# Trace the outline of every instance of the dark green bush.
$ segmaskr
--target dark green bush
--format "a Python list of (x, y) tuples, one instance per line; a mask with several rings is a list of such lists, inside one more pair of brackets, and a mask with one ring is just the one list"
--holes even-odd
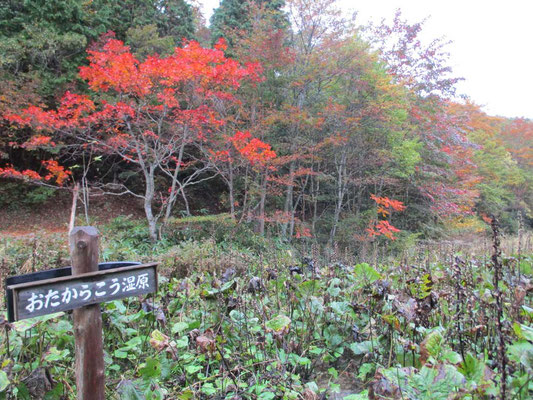
[(0, 180), (0, 207), (6, 207), (12, 209), (16, 209), (22, 207), (28, 207), (42, 204), (51, 198), (56, 194), (56, 190), (52, 188), (27, 184), (23, 182), (9, 182), (4, 180)]

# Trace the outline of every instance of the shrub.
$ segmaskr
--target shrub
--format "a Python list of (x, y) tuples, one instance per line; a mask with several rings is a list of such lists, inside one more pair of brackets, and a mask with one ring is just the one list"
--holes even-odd
[(42, 204), (51, 198), (56, 194), (56, 189), (42, 186), (36, 186), (19, 182), (3, 182), (0, 186), (0, 207), (4, 207), (12, 209), (16, 209), (22, 207), (28, 207)]
[(236, 249), (218, 246), (213, 239), (209, 239), (198, 241), (190, 239), (179, 244), (168, 250), (160, 259), (160, 270), (163, 275), (181, 278), (189, 276), (194, 273), (205, 274), (216, 274), (220, 276), (226, 269), (233, 268), (237, 274), (243, 274), (256, 260), (252, 254), (243, 252)]

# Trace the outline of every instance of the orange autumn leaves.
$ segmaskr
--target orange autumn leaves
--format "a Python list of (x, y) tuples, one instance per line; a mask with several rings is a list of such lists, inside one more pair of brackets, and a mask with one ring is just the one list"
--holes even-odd
[(387, 197), (379, 197), (372, 194), (371, 199), (375, 201), (377, 205), (377, 212), (384, 217), (386, 217), (391, 214), (391, 211), (404, 211), (406, 208), (401, 201), (391, 199)]
[[(243, 66), (236, 61), (225, 57), (224, 52), (226, 45), (222, 39), (216, 44), (214, 49), (204, 48), (197, 42), (193, 41), (188, 42), (184, 47), (177, 47), (172, 55), (162, 58), (157, 55), (150, 56), (143, 62), (139, 61), (121, 41), (114, 39), (110, 39), (103, 46), (101, 51), (93, 50), (88, 50), (90, 65), (80, 68), (80, 77), (88, 82), (91, 89), (96, 92), (105, 92), (113, 90), (119, 93), (126, 93), (135, 95), (141, 98), (158, 92), (163, 100), (167, 99), (171, 104), (166, 105), (173, 107), (174, 94), (181, 84), (195, 82), (196, 90), (205, 94), (217, 96), (217, 85), (236, 88), (240, 86), (241, 82), (245, 77), (260, 80), (261, 66), (256, 63), (250, 63)], [(167, 90), (160, 90), (161, 86)]]
[(235, 147), (239, 153), (253, 165), (263, 165), (276, 157), (276, 153), (272, 150), (270, 145), (257, 138), (252, 138), (250, 132), (246, 131), (245, 132), (237, 131), (234, 136), (229, 139)]
[[(394, 211), (400, 212), (405, 210), (406, 207), (403, 202), (385, 197), (380, 197), (373, 194), (369, 197), (376, 203), (378, 217), (389, 218)], [(379, 236), (384, 236), (394, 241), (397, 238), (393, 234), (401, 231), (398, 228), (394, 227), (390, 222), (384, 219), (373, 219), (366, 231), (371, 238)]]
[(272, 169), (271, 161), (277, 157), (276, 153), (272, 150), (271, 145), (257, 138), (254, 138), (249, 131), (238, 131), (232, 136), (225, 136), (222, 150), (209, 149), (209, 154), (214, 163), (223, 163), (235, 166), (239, 164), (239, 160), (247, 163), (253, 167), (268, 167)]
[(44, 177), (35, 171), (27, 169), (22, 171), (19, 171), (10, 166), (4, 168), (0, 168), (0, 177), (5, 178), (11, 178), (35, 181), (43, 181), (54, 182), (60, 186), (64, 184), (67, 179), (71, 176), (71, 172), (66, 169), (53, 160), (42, 161), (43, 166), (47, 172)]
[[(204, 47), (192, 40), (179, 47), (169, 57), (149, 56), (143, 61), (139, 60), (123, 42), (112, 38), (88, 50), (89, 65), (81, 67), (79, 75), (96, 95), (93, 99), (88, 96), (66, 92), (56, 110), (47, 110), (33, 105), (17, 113), (3, 116), (16, 127), (31, 127), (36, 134), (20, 146), (29, 150), (55, 146), (66, 138), (78, 138), (87, 143), (80, 144), (82, 150), (88, 143), (99, 152), (120, 154), (128, 162), (143, 163), (139, 158), (160, 157), (159, 164), (166, 166), (175, 161), (175, 155), (182, 144), (217, 149), (220, 137), (220, 128), (226, 124), (224, 116), (217, 111), (217, 106), (226, 101), (229, 106), (237, 102), (233, 94), (245, 79), (253, 83), (261, 81), (262, 67), (256, 63), (242, 64), (224, 55), (226, 45), (222, 39), (212, 49)], [(250, 132), (238, 132), (232, 137), (223, 138), (228, 146), (234, 147), (239, 154), (252, 165), (263, 165), (277, 156), (268, 144), (256, 138), (252, 138)], [(51, 173), (59, 184), (64, 183), (68, 172), (46, 160), (47, 175), (43, 177), (32, 171), (19, 172), (11, 167), (0, 170), (0, 176), (38, 180), (48, 180)], [(139, 153), (138, 142), (148, 147)], [(104, 98), (97, 93), (106, 93)], [(165, 132), (160, 127), (168, 127)]]

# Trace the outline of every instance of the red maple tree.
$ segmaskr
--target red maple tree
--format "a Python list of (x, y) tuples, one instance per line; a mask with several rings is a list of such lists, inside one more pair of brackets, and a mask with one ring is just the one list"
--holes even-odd
[[(224, 55), (226, 45), (221, 39), (213, 49), (205, 48), (195, 41), (186, 42), (168, 57), (150, 56), (141, 62), (122, 42), (107, 35), (106, 40), (88, 51), (89, 66), (80, 67), (80, 77), (86, 80), (93, 95), (82, 95), (66, 92), (57, 110), (48, 110), (35, 106), (28, 107), (20, 113), (5, 116), (13, 124), (32, 127), (35, 135), (22, 145), (34, 147), (64, 142), (75, 143), (81, 151), (97, 152), (115, 156), (135, 167), (144, 178), (144, 193), (139, 193), (122, 184), (113, 186), (116, 192), (129, 194), (142, 198), (152, 240), (157, 238), (157, 223), (161, 217), (168, 218), (177, 199), (181, 195), (188, 209), (186, 187), (214, 177), (211, 160), (202, 156), (220, 134), (225, 123), (224, 116), (217, 110), (230, 108), (235, 102), (234, 94), (244, 80), (260, 81), (261, 66), (256, 63), (242, 65)], [(40, 178), (31, 171), (16, 172), (13, 168), (0, 170), (1, 175), (22, 176), (32, 179), (46, 179), (57, 176), (57, 183), (62, 183), (69, 173), (52, 161), (46, 161), (48, 175)], [(251, 139), (239, 152), (252, 161), (270, 154), (266, 144)], [(170, 186), (163, 189), (155, 184), (157, 175), (165, 177)], [(160, 207), (153, 207), (158, 199)]]
[[(404, 211), (406, 207), (403, 202), (385, 197), (381, 197), (371, 194), (371, 199), (376, 203), (378, 216), (386, 217), (390, 217), (393, 211)], [(392, 225), (389, 221), (385, 220), (374, 219), (370, 223), (366, 230), (370, 238), (382, 235), (392, 240), (397, 239), (393, 234), (401, 231)]]

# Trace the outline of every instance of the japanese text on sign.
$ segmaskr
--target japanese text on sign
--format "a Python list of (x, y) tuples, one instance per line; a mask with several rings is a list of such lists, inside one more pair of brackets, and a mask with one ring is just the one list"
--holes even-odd
[(60, 291), (49, 288), (47, 294), (31, 292), (30, 298), (27, 299), (27, 304), (24, 308), (30, 313), (44, 309), (52, 309), (58, 307), (62, 304), (67, 305), (73, 300), (80, 298), (84, 301), (101, 298), (109, 294), (113, 296), (120, 292), (131, 292), (137, 289), (145, 289), (149, 287), (148, 273), (144, 273), (137, 276), (131, 276), (123, 277), (121, 282), (118, 278), (113, 278), (110, 285), (105, 281), (86, 284), (82, 284), (81, 287), (72, 286), (68, 286)]
[(157, 286), (156, 269), (154, 265), (126, 267), (121, 270), (113, 270), (91, 275), (62, 278), (33, 286), (17, 288), (17, 286), (12, 286), (16, 291), (16, 299), (17, 319), (21, 319), (58, 312), (126, 297), (146, 294), (155, 291)]

